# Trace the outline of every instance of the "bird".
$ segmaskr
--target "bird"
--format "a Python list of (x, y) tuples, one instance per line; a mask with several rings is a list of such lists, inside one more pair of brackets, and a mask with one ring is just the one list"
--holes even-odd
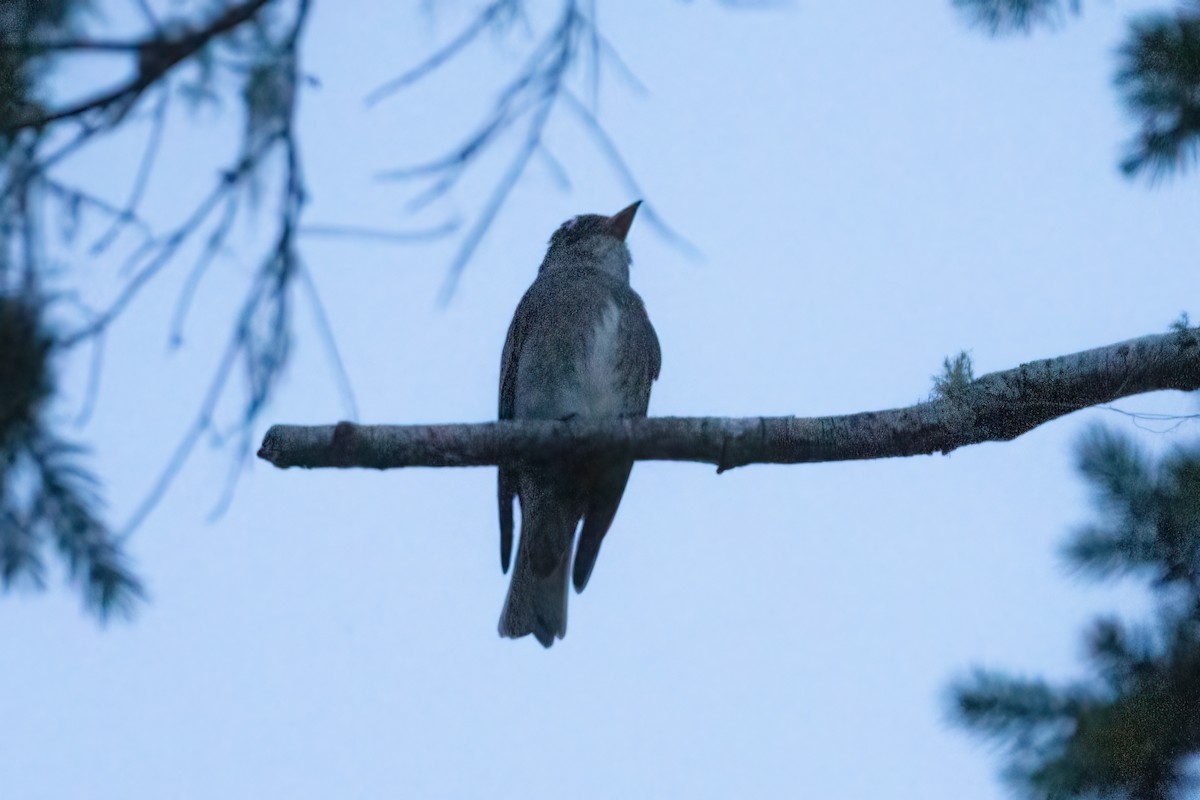
[[(631, 254), (625, 241), (641, 200), (612, 215), (583, 214), (564, 222), (552, 235), (536, 277), (518, 304), (502, 349), (499, 400), (499, 419), (563, 420), (644, 417), (647, 413), (652, 382), (659, 377), (661, 348), (642, 299), (630, 285)], [(520, 501), (521, 525), (514, 569), (499, 623), (499, 635), (516, 639), (532, 633), (546, 649), (566, 633), (569, 566), (576, 592), (582, 592), (590, 579), (602, 542), (613, 521), (633, 465), (632, 458), (580, 457), (551, 464), (501, 464), (498, 477), (501, 567), (507, 573), (512, 555), (514, 498)], [(574, 534), (583, 521), (577, 548)]]

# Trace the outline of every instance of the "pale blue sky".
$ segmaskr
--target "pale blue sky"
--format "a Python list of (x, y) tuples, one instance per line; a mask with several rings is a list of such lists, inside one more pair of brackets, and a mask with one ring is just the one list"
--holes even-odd
[[(0, 771), (10, 798), (671, 797), (1001, 798), (993, 753), (945, 723), (944, 685), (976, 663), (1062, 679), (1080, 674), (1079, 628), (1099, 610), (1137, 611), (1137, 592), (1091, 588), (1069, 578), (1054, 552), (1068, 529), (1090, 515), (1069, 449), (1085, 424), (1104, 420), (1159, 447), (1195, 433), (1189, 423), (1164, 436), (1111, 411), (1089, 409), (1008, 443), (974, 446), (943, 457), (732, 470), (671, 463), (638, 464), (586, 594), (571, 597), (568, 636), (551, 650), (495, 635), (507, 579), (498, 568), (494, 470), (280, 471), (255, 463), (225, 517), (206, 523), (228, 470), (227, 455), (203, 447), (129, 545), (153, 597), (132, 622), (97, 627), (70, 590), (6, 595), (0, 603)], [(925, 397), (945, 355), (970, 348), (978, 374), (1163, 330), (1195, 297), (1200, 181), (1185, 177), (1154, 188), (1121, 179), (1114, 164), (1131, 129), (1109, 82), (1128, 13), (1160, 3), (1094, 4), (1058, 33), (993, 42), (967, 29), (943, 0), (923, 4), (794, 2), (755, 12), (705, 3), (600, 1), (600, 25), (650, 92), (640, 95), (606, 72), (598, 112), (642, 184), (646, 199), (704, 254), (695, 262), (635, 221), (633, 278), (662, 340), (663, 370), (650, 401), (652, 415), (836, 414), (907, 405)], [(324, 297), (365, 423), (480, 421), (494, 418), (500, 350), (509, 319), (557, 224), (579, 212), (613, 212), (633, 200), (582, 130), (563, 115), (552, 123), (547, 143), (573, 176), (567, 193), (536, 163), (514, 193), (444, 309), (436, 303), (454, 243), (414, 246), (306, 240), (303, 255)], [(375, 173), (438, 154), (477, 123), (528, 42), (520, 31), (487, 38), (437, 77), (368, 111), (362, 98), (455, 33), (477, 4), (445, 2), (431, 19), (415, 3), (316, 3), (304, 53), (322, 88), (304, 92), (299, 125), (315, 221), (402, 229), (473, 214), (507, 161), (494, 152), (450, 198), (417, 220), (403, 216), (406, 187), (374, 180)], [(267, 206), (234, 236), (241, 258), (220, 260), (199, 294), (183, 348), (169, 352), (166, 335), (188, 260), (146, 291), (110, 336), (97, 414), (85, 432), (118, 523), (133, 513), (190, 420), (221, 350), (271, 214)], [(163, 227), (178, 223), (234, 151), (239, 109), (190, 115), (177, 108), (144, 208)], [(263, 423), (330, 423), (346, 415), (310, 314), (298, 301), (294, 358)], [(120, 202), (141, 149), (140, 135), (109, 140), (59, 173)], [(122, 285), (115, 261), (72, 263), (98, 303)], [(1118, 402), (1119, 409), (1192, 414), (1189, 398), (1162, 394)], [(99, 67), (63, 73), (65, 91), (105, 75)], [(81, 386), (86, 357), (65, 366)]]

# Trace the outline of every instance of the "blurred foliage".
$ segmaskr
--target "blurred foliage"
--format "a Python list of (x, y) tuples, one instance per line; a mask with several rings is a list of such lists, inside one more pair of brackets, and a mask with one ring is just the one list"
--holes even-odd
[(1037, 27), (1054, 27), (1064, 21), (1068, 10), (1077, 15), (1081, 10), (1080, 0), (983, 0), (952, 0), (953, 6), (960, 11), (970, 24), (984, 29), (992, 35), (999, 35), (1011, 33), (1029, 33)]
[[(250, 451), (250, 428), (267, 401), (287, 358), (290, 333), (287, 297), (299, 266), (294, 243), (305, 195), (292, 123), (298, 70), (297, 46), (310, 0), (213, 0), (168, 8), (170, 15), (160, 19), (149, 3), (132, 4), (145, 25), (141, 39), (103, 39), (104, 17), (85, 0), (0, 0), (0, 586), (45, 586), (46, 551), (54, 549), (91, 611), (102, 619), (114, 612), (128, 612), (144, 591), (120, 545), (153, 507), (203, 434), (215, 432), (215, 408), (243, 365), (248, 397), (231, 430), (239, 446), (237, 467)], [(193, 242), (200, 251), (183, 294), (172, 340), (178, 343), (191, 297), (226, 240), (245, 197), (256, 199), (260, 165), (281, 153), (285, 165), (278, 182), (277, 230), (249, 283), (221, 365), (172, 458), (120, 537), (105, 523), (100, 480), (85, 467), (84, 450), (52, 428), (48, 409), (58, 398), (52, 359), (86, 343), (93, 348), (93, 363), (99, 365), (107, 327), (120, 317), (138, 292)], [(246, 122), (236, 161), (217, 170), (216, 185), (175, 228), (161, 233), (139, 214), (139, 204), (152, 172), (172, 101), (219, 101), (228, 94), (244, 108)], [(70, 272), (54, 266), (47, 254), (47, 229), (56, 230), (67, 244), (78, 234), (84, 214), (99, 219), (106, 229), (86, 251), (96, 258), (125, 232), (141, 237), (123, 266), (126, 282), (107, 309), (90, 309), (70, 287)], [(124, 205), (64, 181), (58, 174), (57, 162), (90, 145), (97, 135), (125, 128), (130, 121), (151, 131)], [(105, 56), (126, 65), (126, 77), (94, 95), (64, 100), (49, 91), (47, 78), (56, 66), (80, 55)]]
[(29, 431), (37, 426), (44, 403), (53, 393), (53, 383), (49, 363), (51, 340), (39, 330), (39, 309), (13, 296), (0, 295), (0, 386), (5, 388), (0, 394), (0, 453), (11, 453), (15, 442), (29, 437)]
[(1148, 581), (1156, 600), (1153, 619), (1136, 625), (1105, 617), (1094, 622), (1084, 638), (1092, 678), (1057, 688), (1042, 680), (1012, 677), (999, 672), (979, 670), (953, 687), (953, 717), (962, 726), (1005, 747), (1008, 761), (1003, 774), (1026, 796), (1038, 798), (1079, 798), (1102, 797), (1156, 800), (1192, 797), (1197, 786), (1196, 758), (1200, 751), (1200, 446), (1179, 449), (1159, 459), (1151, 459), (1129, 439), (1098, 427), (1083, 438), (1078, 449), (1078, 468), (1092, 488), (1099, 520), (1074, 532), (1062, 551), (1072, 569), (1095, 580), (1130, 574)]
[(1121, 165), (1122, 171), (1131, 175), (1146, 170), (1156, 177), (1176, 169), (1184, 169), (1195, 160), (1200, 139), (1200, 3), (1193, 3), (1185, 10), (1174, 13), (1161, 12), (1142, 16), (1132, 21), (1130, 37), (1120, 50), (1120, 65), (1115, 81), (1129, 111), (1140, 123), (1140, 131), (1131, 143)]
[[(1129, 176), (1145, 173), (1153, 180), (1174, 172), (1183, 172), (1195, 161), (1200, 143), (1200, 0), (1188, 0), (1175, 9), (1140, 14), (1130, 21), (1126, 39), (1118, 51), (1118, 63), (1114, 82), (1128, 113), (1140, 125), (1120, 163), (1120, 170)], [(1077, 15), (1083, 11), (1079, 0), (951, 0), (969, 24), (986, 29), (991, 35), (1028, 34), (1038, 28), (1057, 27), (1069, 13)]]
[[(16, 120), (23, 117), (30, 108), (36, 106), (36, 94), (37, 80), (44, 75), (49, 66), (47, 55), (30, 46), (40, 37), (48, 35), (63, 35), (74, 30), (77, 20), (91, 5), (83, 0), (1, 0), (0, 5), (0, 131), (7, 131)], [(0, 136), (0, 157), (11, 146), (12, 136)]]
[(98, 515), (102, 504), (96, 479), (79, 463), (83, 450), (56, 437), (48, 426), (46, 410), (55, 390), (52, 366), (53, 340), (43, 329), (44, 309), (36, 301), (0, 293), (0, 407), (0, 582), (5, 588), (20, 583), (43, 587), (46, 574), (42, 551), (52, 541), (65, 560), (71, 577), (82, 587), (87, 607), (103, 618), (114, 612), (129, 612), (135, 599), (145, 594), (139, 582), (129, 570), (121, 546)]

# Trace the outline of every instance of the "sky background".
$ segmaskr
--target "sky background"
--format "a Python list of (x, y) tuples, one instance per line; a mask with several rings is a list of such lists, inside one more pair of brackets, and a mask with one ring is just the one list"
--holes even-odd
[[(586, 594), (571, 596), (568, 635), (550, 650), (495, 634), (508, 579), (499, 572), (494, 470), (302, 471), (252, 464), (225, 516), (208, 521), (229, 470), (229, 452), (203, 446), (128, 545), (152, 598), (131, 621), (99, 626), (59, 581), (47, 593), (9, 592), (0, 602), (0, 775), (11, 798), (670, 797), (1002, 798), (994, 752), (946, 723), (946, 683), (978, 664), (1061, 681), (1082, 675), (1080, 627), (1102, 610), (1137, 614), (1145, 601), (1134, 588), (1086, 586), (1068, 574), (1055, 551), (1069, 529), (1090, 519), (1086, 489), (1074, 472), (1072, 446), (1087, 424), (1109, 423), (1159, 449), (1195, 436), (1194, 424), (1154, 423), (1095, 408), (1055, 421), (1011, 442), (971, 446), (944, 457), (738, 469), (719, 476), (705, 464), (639, 463)], [(637, 220), (630, 235), (634, 287), (644, 298), (665, 353), (650, 405), (652, 415), (827, 415), (905, 406), (925, 398), (945, 356), (968, 349), (980, 374), (1164, 330), (1195, 297), (1200, 181), (1127, 182), (1115, 168), (1132, 128), (1109, 82), (1130, 13), (1162, 3), (1093, 4), (1058, 32), (994, 41), (967, 28), (945, 0), (920, 4), (792, 2), (757, 11), (665, 0), (634, 4), (600, 0), (599, 25), (647, 90), (640, 93), (610, 69), (601, 77), (598, 112), (655, 210), (697, 247), (695, 259)], [(568, 192), (536, 161), (514, 192), (445, 307), (437, 301), (457, 240), (401, 246), (373, 241), (305, 239), (302, 254), (323, 298), (365, 423), (473, 422), (495, 418), (500, 350), (513, 311), (558, 224), (579, 212), (614, 212), (636, 199), (578, 123), (556, 114), (546, 143), (572, 176)], [(298, 127), (311, 199), (306, 221), (401, 229), (472, 219), (518, 141), (507, 139), (446, 199), (414, 218), (404, 212), (413, 187), (377, 180), (377, 172), (434, 157), (472, 131), (533, 41), (522, 26), (483, 39), (438, 75), (368, 111), (366, 93), (416, 63), (470, 20), (477, 3), (363, 3), (316, 2), (304, 46), (305, 68), (321, 82), (303, 93)], [(148, 288), (109, 335), (98, 407), (84, 430), (116, 525), (128, 519), (162, 470), (204, 393), (272, 220), (268, 204), (234, 228), (234, 255), (218, 260), (200, 290), (180, 348), (167, 346), (174, 305), (191, 261), (185, 257)], [(143, 210), (164, 229), (183, 219), (235, 153), (242, 114), (233, 101), (192, 114), (176, 103)], [(348, 416), (312, 315), (298, 298), (294, 357), (256, 436), (272, 423), (328, 424)], [(149, 129), (141, 124), (65, 164), (57, 174), (121, 203)], [(123, 285), (119, 257), (88, 261), (78, 250), (69, 274), (100, 305)], [(80, 62), (58, 74), (64, 98), (121, 76), (120, 64)], [(1194, 401), (1175, 393), (1118, 401), (1124, 411), (1193, 414)], [(62, 365), (72, 391), (57, 413), (68, 420), (82, 403), (88, 353)], [(95, 31), (140, 34), (131, 4), (108, 2)], [(553, 17), (547, 3), (531, 12), (534, 33)]]

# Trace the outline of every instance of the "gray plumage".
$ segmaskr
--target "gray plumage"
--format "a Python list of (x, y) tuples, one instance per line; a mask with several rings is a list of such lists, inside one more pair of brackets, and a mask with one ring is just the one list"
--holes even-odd
[[(537, 277), (518, 305), (502, 353), (499, 419), (559, 419), (646, 416), (652, 380), (658, 377), (661, 359), (658, 340), (641, 299), (629, 284), (630, 255), (624, 240), (637, 208), (638, 202), (613, 216), (583, 215), (564, 223), (552, 237)], [(546, 648), (566, 633), (567, 578), (577, 526), (584, 521), (572, 572), (577, 593), (587, 585), (603, 539), (612, 523), (632, 467), (632, 460), (580, 459), (553, 464), (501, 467), (498, 484), (502, 568), (507, 572), (513, 544), (513, 498), (521, 499), (521, 534), (513, 575), (499, 626), (500, 635), (516, 638), (532, 633)]]

